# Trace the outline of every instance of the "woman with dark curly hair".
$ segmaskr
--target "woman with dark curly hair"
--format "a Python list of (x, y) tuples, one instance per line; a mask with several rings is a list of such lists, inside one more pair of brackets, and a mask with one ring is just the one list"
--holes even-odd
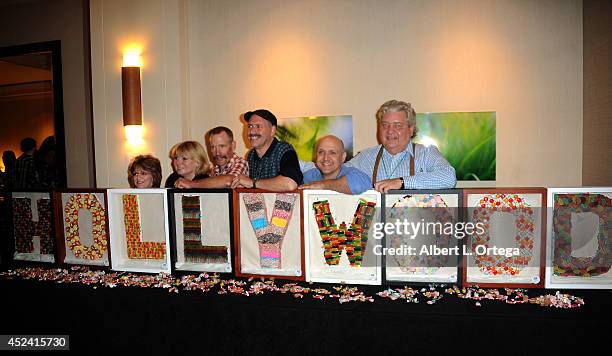
[(131, 188), (159, 188), (161, 184), (162, 173), (161, 172), (161, 165), (159, 159), (149, 155), (137, 155), (130, 163), (128, 167), (128, 180)]

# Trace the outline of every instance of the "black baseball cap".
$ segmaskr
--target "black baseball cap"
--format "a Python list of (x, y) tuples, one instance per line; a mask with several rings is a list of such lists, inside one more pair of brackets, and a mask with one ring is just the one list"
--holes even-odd
[(270, 122), (273, 126), (277, 126), (277, 119), (274, 114), (269, 111), (265, 109), (258, 109), (258, 110), (246, 112), (244, 115), (244, 120), (248, 123), (250, 119), (253, 115), (256, 115)]

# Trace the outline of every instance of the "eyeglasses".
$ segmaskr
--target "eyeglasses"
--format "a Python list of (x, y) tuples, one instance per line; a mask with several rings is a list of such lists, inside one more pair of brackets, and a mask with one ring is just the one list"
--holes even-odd
[(381, 129), (388, 130), (392, 128), (396, 130), (401, 130), (408, 126), (406, 122), (380, 122)]

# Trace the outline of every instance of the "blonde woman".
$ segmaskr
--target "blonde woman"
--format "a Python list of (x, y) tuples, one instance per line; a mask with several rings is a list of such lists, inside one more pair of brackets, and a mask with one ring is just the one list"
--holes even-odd
[(211, 168), (206, 152), (202, 145), (195, 141), (186, 141), (181, 143), (174, 145), (169, 152), (169, 157), (172, 161), (172, 167), (174, 171), (166, 180), (165, 187), (168, 188), (181, 187), (180, 181), (185, 180), (193, 181), (208, 178)]

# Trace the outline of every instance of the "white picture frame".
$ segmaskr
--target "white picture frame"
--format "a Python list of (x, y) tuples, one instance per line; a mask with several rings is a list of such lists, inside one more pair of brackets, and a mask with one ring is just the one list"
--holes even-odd
[[(595, 259), (597, 254), (602, 253), (607, 246), (607, 253), (612, 253), (612, 241), (609, 228), (606, 237), (601, 224), (611, 226), (609, 221), (600, 221), (604, 219), (598, 214), (609, 218), (612, 211), (609, 203), (612, 198), (612, 187), (561, 187), (548, 189), (548, 211), (547, 244), (545, 289), (612, 289), (612, 270), (610, 266), (594, 264), (589, 267), (588, 259)], [(606, 197), (608, 206), (594, 212), (591, 207), (601, 206), (601, 200), (596, 198), (597, 194)], [(585, 269), (597, 267), (608, 271), (603, 273), (600, 271), (596, 274)], [(577, 274), (568, 270), (570, 266), (584, 274), (580, 276), (562, 274)], [(559, 246), (571, 247), (571, 252), (568, 256)], [(565, 241), (557, 241), (558, 236), (564, 236)], [(582, 198), (579, 203), (579, 199), (569, 199), (569, 197)], [(600, 240), (607, 238), (607, 242), (603, 241), (600, 245)], [(571, 209), (563, 212), (563, 207)], [(584, 276), (589, 273), (593, 273), (593, 276)], [(576, 213), (579, 209), (583, 213)], [(612, 260), (608, 257), (608, 264)]]
[[(169, 234), (167, 189), (107, 189), (109, 224), (109, 229), (111, 252), (111, 269), (119, 271), (157, 273), (164, 272), (171, 273), (170, 239)], [(140, 243), (152, 243), (147, 246), (155, 246), (161, 258), (135, 258), (129, 256), (124, 211), (124, 199), (126, 195), (133, 196), (137, 198), (140, 227), (141, 228)], [(150, 252), (145, 252), (145, 256)]]
[[(310, 282), (338, 283), (372, 285), (382, 285), (382, 279), (381, 256), (374, 253), (375, 246), (382, 244), (382, 238), (375, 240), (373, 233), (375, 224), (381, 222), (381, 194), (373, 190), (369, 190), (359, 195), (349, 195), (327, 190), (304, 190), (303, 195), (305, 253), (306, 265), (306, 280)], [(355, 214), (361, 198), (373, 206), (373, 214), (369, 225), (365, 248), (362, 247), (362, 254), (360, 260), (352, 256), (353, 262), (350, 261), (345, 247), (341, 247), (340, 253), (329, 259), (329, 241), (326, 249), (317, 220), (316, 214), (313, 206), (322, 202), (327, 201), (336, 227), (343, 222), (350, 225)]]

